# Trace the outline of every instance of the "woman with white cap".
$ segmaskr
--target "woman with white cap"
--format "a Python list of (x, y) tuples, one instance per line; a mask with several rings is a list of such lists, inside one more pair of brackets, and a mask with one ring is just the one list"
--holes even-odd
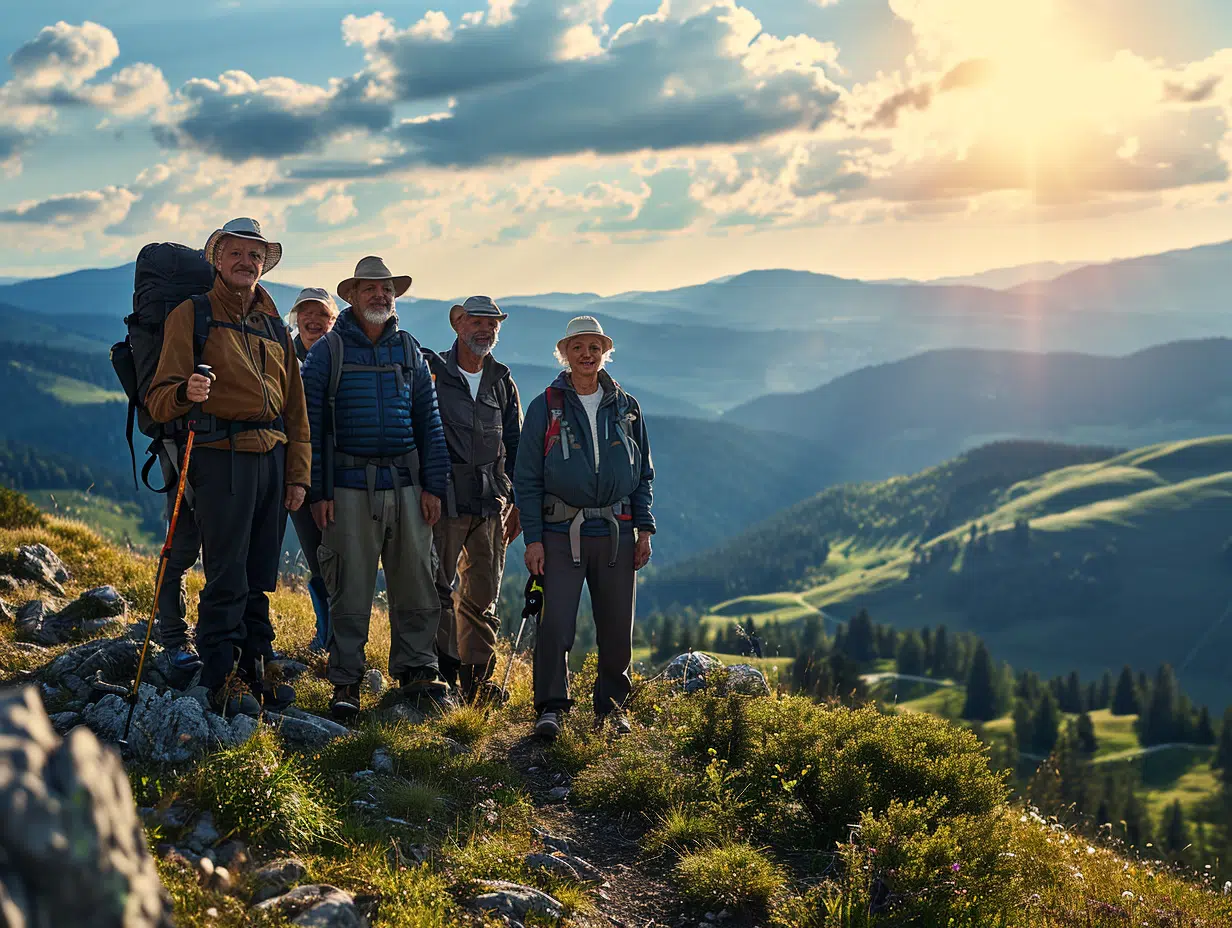
[(571, 707), (566, 658), (573, 645), (583, 581), (591, 593), (600, 666), (592, 696), (597, 728), (609, 720), (619, 734), (629, 731), (629, 721), (622, 710), (631, 690), (630, 671), (637, 571), (649, 562), (655, 523), (651, 513), (653, 472), (648, 436), (639, 405), (604, 369), (614, 345), (595, 318), (583, 315), (570, 321), (556, 348), (556, 358), (566, 369), (527, 409), (513, 484), (526, 542), (526, 564), (531, 574), (543, 576), (544, 602), (534, 655), (534, 698), (537, 714), (536, 733), (550, 740), (560, 733), (563, 714)]
[[(316, 618), (316, 633), (310, 645), (310, 650), (321, 652), (327, 651), (330, 631), (329, 620), (329, 595), (320, 568), (317, 550), (321, 542), (322, 534), (312, 516), (310, 507), (304, 506), (290, 514), (310, 575), (308, 587)], [(296, 332), (293, 343), (298, 360), (302, 364), (312, 346), (331, 330), (340, 312), (332, 295), (325, 288), (309, 287), (301, 290), (288, 314), (288, 323), (295, 326)]]

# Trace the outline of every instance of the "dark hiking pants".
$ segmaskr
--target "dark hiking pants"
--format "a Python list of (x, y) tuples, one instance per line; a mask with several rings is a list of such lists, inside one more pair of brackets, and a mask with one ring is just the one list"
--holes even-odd
[(495, 647), (501, 624), (496, 609), (505, 562), (502, 516), (462, 515), (457, 517), (442, 517), (433, 528), (434, 542), (439, 561), (436, 571), (436, 589), (441, 605), (440, 623), (437, 635), (437, 648), (443, 666), (447, 659), (456, 666), (469, 665), (481, 667), (481, 677), (486, 680), (495, 666)]
[(168, 554), (158, 600), (157, 617), (159, 639), (163, 647), (169, 650), (181, 648), (188, 642), (189, 630), (187, 622), (186, 575), (197, 561), (200, 550), (200, 536), (193, 507), (182, 501), (178, 521)]
[(221, 685), (233, 668), (235, 648), (241, 650), (241, 669), (248, 673), (258, 656), (267, 660), (273, 657), (274, 632), (270, 618), (267, 594), (276, 588), (286, 518), (283, 506), (285, 448), (282, 444), (265, 453), (238, 452), (209, 448), (194, 449), (188, 472), (195, 496), (194, 509), (200, 534), (206, 584), (200, 595), (197, 630), (197, 647), (204, 665), (200, 683), (211, 690)]
[(577, 615), (583, 581), (587, 583), (593, 608), (598, 654), (598, 673), (592, 697), (596, 715), (602, 715), (624, 705), (631, 688), (630, 672), (635, 603), (634, 539), (631, 534), (622, 534), (616, 564), (610, 567), (611, 542), (608, 537), (581, 537), (581, 566), (574, 567), (567, 533), (546, 531), (542, 536), (545, 551), (544, 601), (534, 654), (534, 694), (536, 711), (568, 709), (572, 704), (568, 685), (567, 658), (575, 640)]

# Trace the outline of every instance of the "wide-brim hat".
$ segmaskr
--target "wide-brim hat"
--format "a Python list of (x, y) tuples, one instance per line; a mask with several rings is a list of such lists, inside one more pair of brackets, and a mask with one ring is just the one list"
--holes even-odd
[(375, 256), (366, 256), (357, 263), (354, 276), (340, 282), (336, 289), (337, 294), (350, 305), (354, 305), (353, 293), (355, 288), (361, 281), (384, 280), (392, 281), (396, 298), (402, 296), (412, 285), (412, 277), (408, 275), (394, 275), (388, 268), (381, 257)]
[(245, 217), (231, 220), (210, 235), (204, 249), (204, 253), (208, 262), (216, 267), (216, 250), (223, 237), (230, 236), (260, 242), (266, 244), (266, 258), (262, 268), (261, 276), (267, 274), (280, 262), (283, 252), (281, 243), (269, 241), (263, 236), (259, 221)]
[(336, 316), (339, 312), (336, 302), (331, 294), (325, 288), (313, 287), (301, 289), (288, 313), (288, 317), (295, 315), (302, 303), (317, 302), (325, 306), (331, 315)]
[(482, 317), (495, 318), (502, 322), (508, 317), (490, 297), (481, 295), (468, 297), (463, 303), (452, 305), (449, 316), (451, 325), (455, 325), (459, 317), (463, 314)]
[(557, 343), (557, 350), (563, 355), (565, 351), (565, 346), (568, 341), (577, 336), (586, 335), (593, 335), (599, 337), (604, 346), (605, 352), (613, 349), (614, 345), (613, 340), (605, 334), (599, 321), (592, 316), (579, 316), (570, 320), (566, 327), (566, 333)]

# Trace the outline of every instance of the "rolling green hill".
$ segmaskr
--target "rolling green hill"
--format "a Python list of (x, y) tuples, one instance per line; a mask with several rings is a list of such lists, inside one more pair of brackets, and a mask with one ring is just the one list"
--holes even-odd
[[(998, 444), (917, 475), (883, 483), (831, 489), (782, 513), (722, 547), (663, 572), (646, 590), (651, 596), (680, 598), (683, 592), (725, 591), (722, 614), (739, 615), (763, 611), (767, 596), (732, 601), (736, 583), (749, 595), (788, 590), (789, 597), (769, 598), (787, 621), (803, 614), (806, 606), (843, 619), (864, 607), (879, 621), (901, 627), (946, 626), (978, 633), (998, 657), (1047, 675), (1076, 668), (1087, 678), (1121, 666), (1173, 665), (1184, 687), (1197, 701), (1220, 705), (1232, 701), (1232, 670), (1226, 658), (1232, 637), (1232, 435), (1150, 446), (1097, 461), (1097, 451)], [(1014, 459), (1014, 447), (1034, 449), (1034, 467), (1024, 457), (1015, 476), (1007, 463), (997, 475), (992, 459)], [(1049, 470), (1040, 448), (1050, 448), (1059, 466)]]

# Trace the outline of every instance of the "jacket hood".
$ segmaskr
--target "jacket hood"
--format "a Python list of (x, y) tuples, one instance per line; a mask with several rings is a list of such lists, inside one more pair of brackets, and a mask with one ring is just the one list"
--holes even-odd
[[(240, 294), (227, 287), (220, 275), (216, 274), (211, 293), (215, 301), (215, 307), (220, 307), (237, 319), (241, 313), (242, 302)], [(253, 303), (249, 308), (248, 312), (258, 311), (270, 315), (278, 316), (278, 312), (273, 299), (265, 289), (259, 283), (256, 287)]]
[[(606, 370), (601, 369), (598, 374), (599, 387), (607, 394), (621, 390), (619, 383), (614, 380)], [(566, 370), (560, 373), (553, 382), (551, 386), (570, 392), (577, 393), (571, 382), (570, 372)]]

